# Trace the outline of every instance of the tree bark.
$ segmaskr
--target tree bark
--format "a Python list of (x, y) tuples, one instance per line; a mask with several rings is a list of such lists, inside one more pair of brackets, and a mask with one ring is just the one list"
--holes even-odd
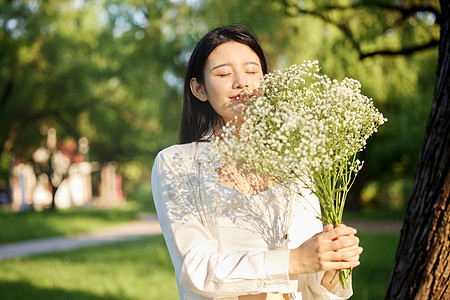
[(449, 105), (450, 89), (450, 4), (448, 0), (441, 0), (442, 21), (441, 25), (439, 51), (439, 59), (437, 73), (437, 82), (434, 95), (434, 99), (425, 135), (424, 144), (419, 158), (413, 191), (408, 206), (406, 217), (403, 225), (399, 244), (385, 299), (450, 299), (450, 237), (450, 209), (449, 205), (450, 185), (449, 165), (450, 161), (450, 109)]

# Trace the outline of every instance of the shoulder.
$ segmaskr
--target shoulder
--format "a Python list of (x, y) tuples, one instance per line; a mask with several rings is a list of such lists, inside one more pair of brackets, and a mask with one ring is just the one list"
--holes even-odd
[(190, 168), (194, 166), (195, 155), (196, 149), (196, 143), (191, 143), (187, 144), (179, 144), (171, 146), (160, 151), (157, 155), (154, 162), (153, 169), (155, 171), (165, 169), (171, 169), (176, 167), (177, 170), (180, 170)]
[(173, 145), (160, 151), (157, 155), (158, 160), (159, 159), (168, 159), (176, 157), (179, 157), (180, 155), (187, 156), (193, 156), (195, 153), (196, 143), (192, 142), (194, 143), (183, 144), (179, 144)]
[(156, 157), (155, 162), (162, 160), (165, 161), (175, 161), (179, 162), (182, 161), (186, 161), (195, 157), (196, 153), (197, 145), (197, 143), (191, 143), (187, 144), (180, 144), (171, 146), (160, 151)]

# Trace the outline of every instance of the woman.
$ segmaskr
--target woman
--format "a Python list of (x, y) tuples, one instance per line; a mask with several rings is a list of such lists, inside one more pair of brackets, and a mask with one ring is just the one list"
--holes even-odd
[(317, 199), (309, 193), (304, 197), (290, 193), (290, 189), (274, 181), (223, 161), (211, 139), (220, 135), (222, 126), (230, 120), (239, 124), (245, 104), (240, 98), (247, 97), (258, 89), (261, 77), (268, 72), (268, 64), (264, 53), (256, 38), (245, 28), (235, 25), (218, 28), (205, 35), (193, 51), (188, 65), (185, 79), (183, 112), (180, 135), (180, 143), (161, 151), (156, 158), (152, 173), (152, 189), (158, 216), (174, 267), (181, 299), (345, 299), (351, 296), (353, 290), (341, 288), (335, 270), (356, 267), (359, 263), (359, 256), (362, 251), (355, 230), (344, 225), (323, 227), (317, 216), (320, 209)]

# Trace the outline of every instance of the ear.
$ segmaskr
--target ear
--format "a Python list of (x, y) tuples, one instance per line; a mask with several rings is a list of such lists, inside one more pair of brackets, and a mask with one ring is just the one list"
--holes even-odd
[(206, 91), (203, 84), (199, 83), (197, 79), (196, 78), (192, 78), (190, 82), (190, 87), (191, 91), (195, 97), (204, 102), (205, 102), (208, 100), (207, 96)]

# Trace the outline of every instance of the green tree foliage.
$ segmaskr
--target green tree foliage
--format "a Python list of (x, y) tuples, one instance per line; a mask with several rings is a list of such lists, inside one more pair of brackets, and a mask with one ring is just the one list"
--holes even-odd
[[(177, 141), (181, 108), (181, 91), (185, 69), (190, 53), (199, 39), (212, 28), (231, 23), (245, 24), (256, 33), (268, 55), (272, 69), (279, 69), (306, 59), (318, 59), (325, 73), (334, 78), (352, 77), (361, 81), (364, 93), (373, 98), (390, 121), (372, 141), (367, 150), (367, 172), (376, 187), (384, 179), (412, 180), (434, 88), (437, 51), (432, 47), (438, 38), (439, 10), (435, 0), (426, 2), (415, 0), (396, 2), (397, 8), (388, 1), (307, 1), (207, 0), (198, 1), (168, 0), (117, 0), (89, 1), (85, 0), (39, 1), (12, 0), (0, 2), (0, 166), (5, 182), (9, 171), (9, 155), (11, 151), (28, 161), (33, 151), (45, 141), (45, 130), (50, 127), (56, 128), (59, 139), (88, 137), (91, 161), (120, 161), (121, 171), (129, 180), (148, 179), (153, 158), (159, 150)], [(429, 49), (409, 56), (387, 56), (378, 54), (409, 53), (415, 49)], [(380, 198), (384, 195), (370, 195), (369, 199)]]
[[(176, 5), (168, 1), (148, 1), (137, 6), (121, 1), (92, 2), (74, 1), (10, 1), (0, 3), (0, 41), (2, 45), (0, 55), (0, 153), (14, 152), (25, 160), (29, 160), (32, 152), (43, 141), (46, 128), (55, 127), (60, 138), (85, 136), (89, 139), (92, 159), (103, 161), (113, 160), (124, 161), (136, 160), (150, 164), (151, 158), (162, 145), (175, 142), (178, 106), (177, 86), (169, 87), (163, 74), (178, 71), (173, 59), (182, 45), (163, 32), (172, 29), (163, 27), (179, 18), (170, 9)], [(2, 164), (3, 169), (9, 168), (9, 164)], [(188, 14), (188, 10), (177, 9)]]

